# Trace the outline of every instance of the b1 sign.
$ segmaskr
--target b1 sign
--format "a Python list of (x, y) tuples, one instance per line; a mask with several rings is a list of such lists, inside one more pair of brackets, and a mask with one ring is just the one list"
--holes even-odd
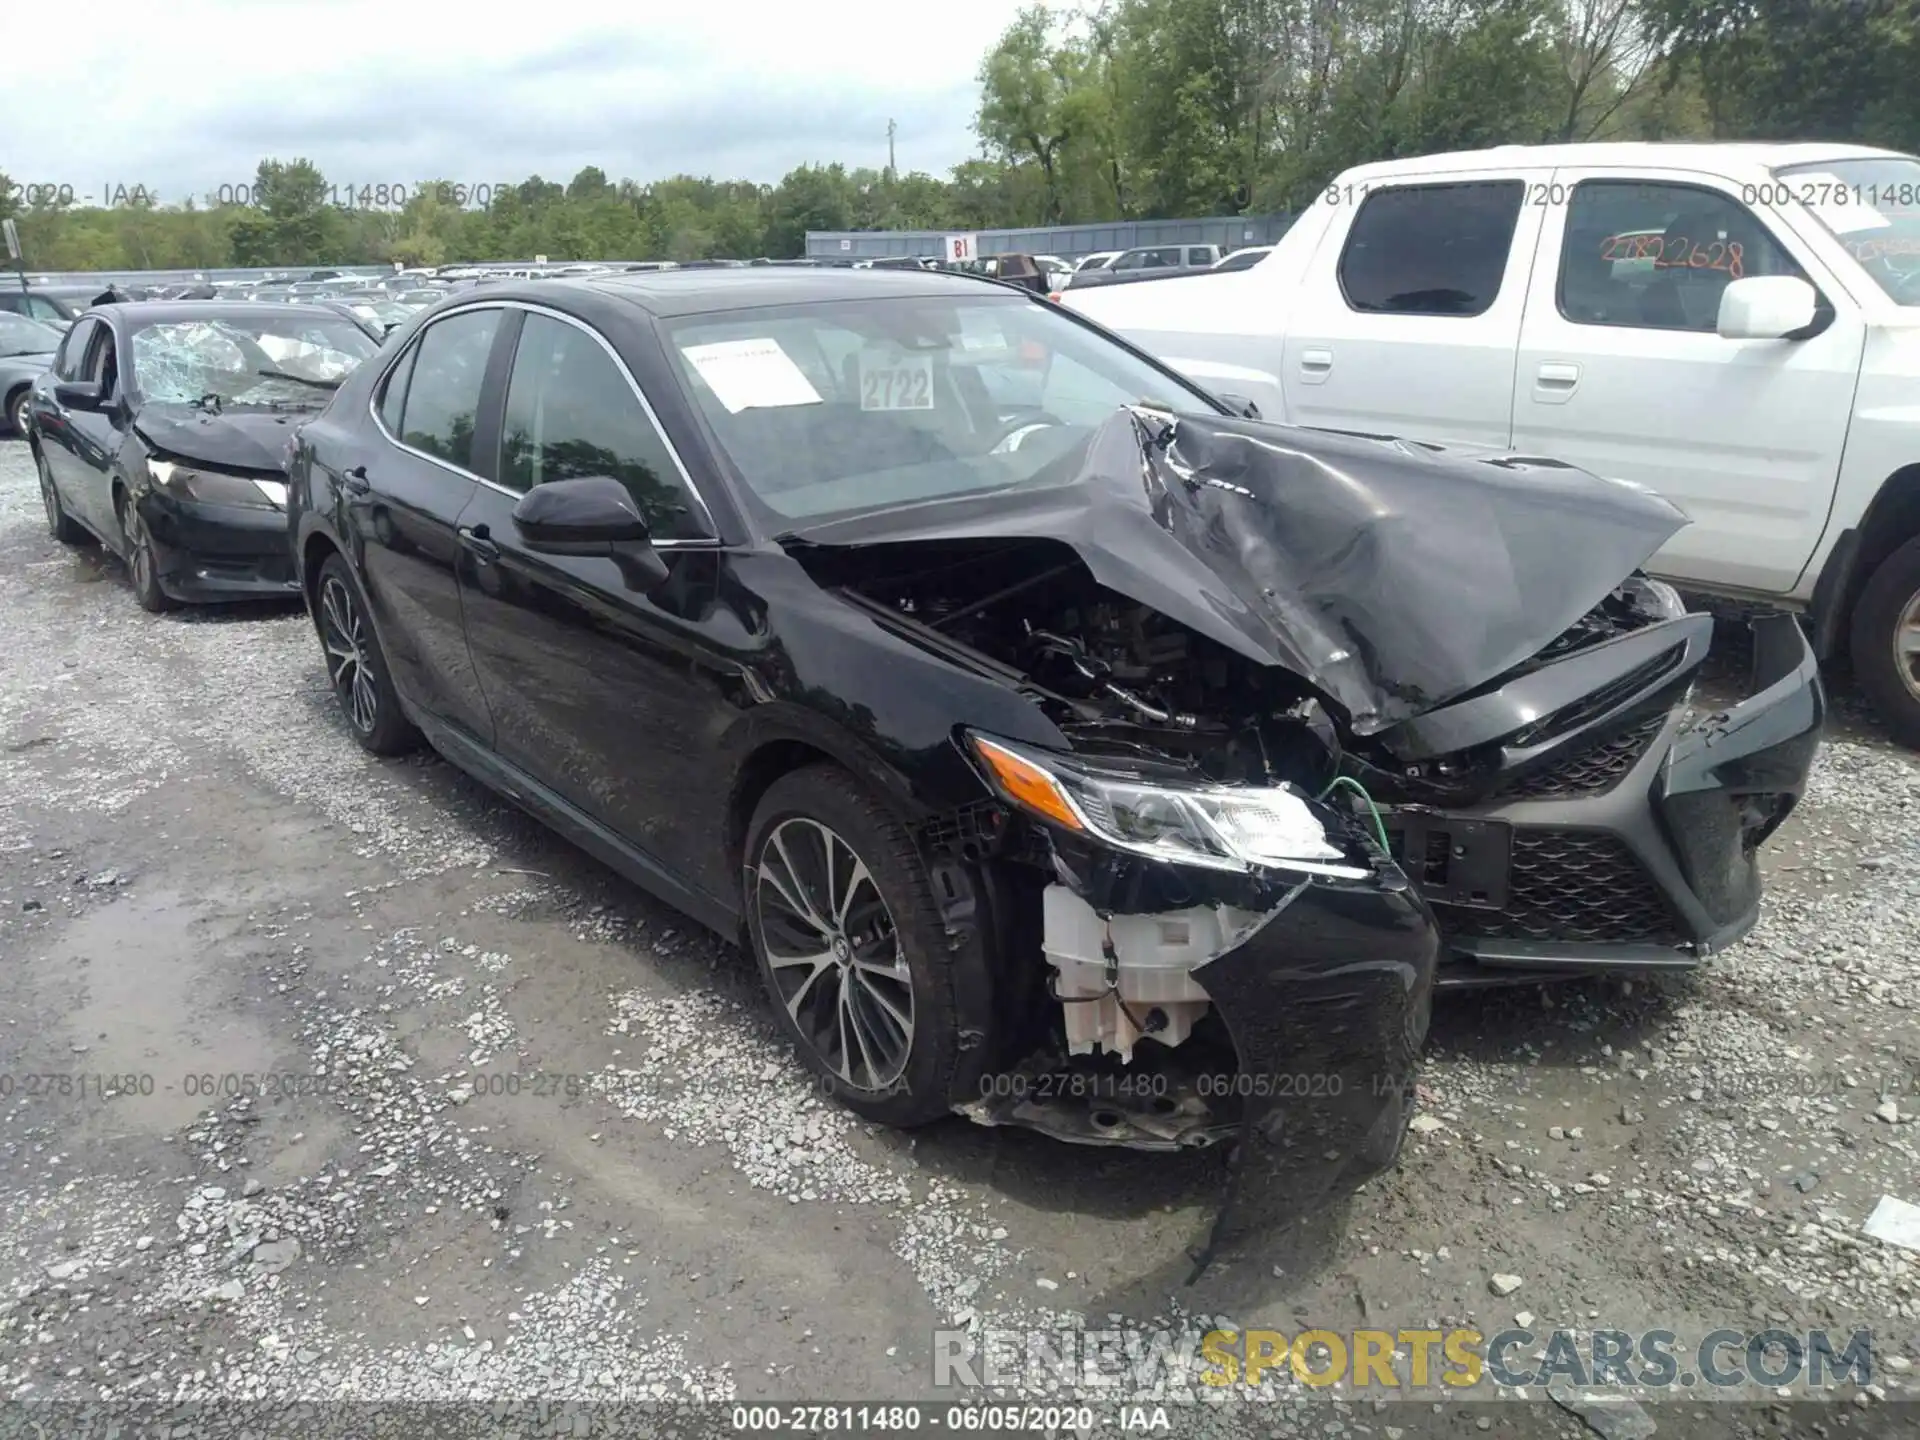
[(976, 236), (972, 233), (946, 236), (946, 250), (945, 259), (950, 263), (970, 262), (976, 259)]

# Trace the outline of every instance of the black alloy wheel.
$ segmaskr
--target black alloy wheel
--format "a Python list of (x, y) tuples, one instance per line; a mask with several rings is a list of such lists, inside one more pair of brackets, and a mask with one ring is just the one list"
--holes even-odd
[(923, 1124), (978, 1096), (965, 1092), (955, 990), (957, 984), (985, 985), (983, 960), (948, 943), (925, 860), (896, 816), (848, 772), (820, 764), (784, 775), (771, 786), (756, 810), (747, 835), (744, 897), (752, 946), (779, 1022), (822, 1087), (864, 1118), (899, 1127)]
[(49, 535), (61, 544), (76, 545), (88, 538), (83, 528), (65, 513), (49, 464), (44, 453), (36, 449), (34, 456)]
[(152, 613), (162, 613), (172, 609), (175, 603), (160, 586), (158, 558), (137, 505), (125, 492), (119, 492), (115, 510), (126, 542), (126, 560), (135, 597), (142, 609)]
[(404, 716), (356, 582), (342, 557), (335, 553), (322, 566), (315, 594), (314, 619), (324, 653), (329, 683), (357, 742), (371, 753), (385, 756), (409, 750), (418, 741), (418, 732)]
[(829, 1070), (847, 1086), (866, 1093), (882, 1093), (902, 1076), (914, 1041), (914, 1001), (911, 978), (896, 925), (866, 864), (843, 837), (816, 819), (798, 816), (779, 821), (767, 834), (757, 865), (756, 918), (763, 941), (764, 958), (785, 1011)]

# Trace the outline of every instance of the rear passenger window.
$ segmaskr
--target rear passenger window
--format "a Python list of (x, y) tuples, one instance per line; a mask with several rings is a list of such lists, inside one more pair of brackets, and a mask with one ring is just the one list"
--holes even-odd
[(472, 448), (482, 385), (492, 345), (503, 311), (490, 309), (462, 313), (434, 323), (421, 335), (405, 392), (399, 434), (404, 444), (465, 469), (473, 469)]
[(1459, 317), (1479, 316), (1492, 307), (1503, 280), (1525, 188), (1519, 179), (1383, 189), (1368, 194), (1353, 222), (1338, 268), (1340, 286), (1350, 308), (1360, 312)]
[(391, 435), (398, 437), (402, 430), (402, 410), (409, 380), (420, 346), (411, 346), (388, 376), (383, 387), (379, 403), (380, 420)]
[(691, 539), (707, 536), (703, 513), (691, 499), (665, 441), (628, 379), (595, 337), (581, 328), (537, 314), (528, 314), (518, 342), (504, 415), (501, 483), (519, 492), (557, 480), (606, 475), (622, 482), (654, 538)]
[(1720, 298), (1729, 283), (1745, 276), (1802, 276), (1802, 272), (1749, 209), (1720, 192), (1693, 186), (1624, 181), (1584, 181), (1575, 186), (1569, 204), (1558, 281), (1558, 301), (1562, 316), (1574, 323), (1715, 332)]
[(1199, 266), (1211, 264), (1213, 259), (1211, 252), (1205, 247), (1189, 247), (1186, 252), (1186, 258), (1188, 266)]

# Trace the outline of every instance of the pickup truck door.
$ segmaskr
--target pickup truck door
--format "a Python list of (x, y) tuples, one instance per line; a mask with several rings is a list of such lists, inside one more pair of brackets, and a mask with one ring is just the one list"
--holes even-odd
[(1509, 444), (1517, 343), (1540, 222), (1540, 206), (1527, 203), (1535, 189), (1517, 172), (1471, 171), (1427, 179), (1338, 186), (1337, 212), (1315, 251), (1288, 317), (1281, 367), (1289, 419), (1299, 424), (1403, 436), (1420, 440), (1499, 448)]
[[(1865, 326), (1832, 276), (1797, 235), (1743, 203), (1736, 183), (1710, 175), (1645, 167), (1580, 167), (1555, 171), (1523, 323), (1514, 391), (1514, 447), (1658, 490), (1692, 519), (1651, 563), (1655, 572), (1712, 587), (1775, 593), (1792, 589), (1823, 531), (1838, 472), (1863, 352)], [(1728, 340), (1716, 334), (1719, 296), (1736, 277), (1801, 274), (1836, 306), (1823, 331), (1804, 339)]]

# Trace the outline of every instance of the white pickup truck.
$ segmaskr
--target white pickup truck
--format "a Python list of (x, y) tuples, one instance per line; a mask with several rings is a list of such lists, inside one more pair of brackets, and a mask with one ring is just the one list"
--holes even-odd
[(1661, 492), (1691, 518), (1649, 568), (1688, 587), (1802, 610), (1821, 658), (1847, 652), (1859, 682), (1903, 742), (1920, 747), (1920, 158), (1837, 144), (1611, 144), (1496, 149), (1366, 165), (1344, 173), (1252, 269), (1061, 294), (1058, 298), (1222, 395), (1254, 403), (1263, 419), (1546, 456)]

